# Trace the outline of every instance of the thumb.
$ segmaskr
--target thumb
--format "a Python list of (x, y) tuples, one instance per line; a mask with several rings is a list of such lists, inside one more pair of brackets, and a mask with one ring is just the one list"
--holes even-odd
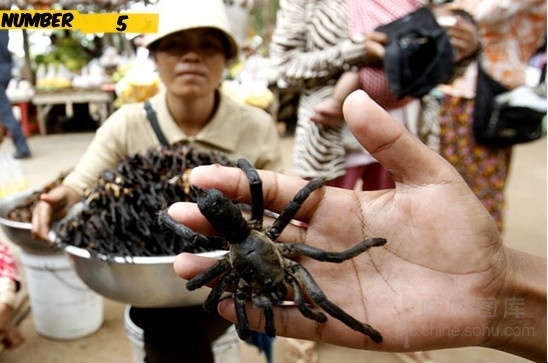
[(63, 188), (54, 188), (54, 189), (46, 193), (42, 193), (40, 196), (40, 200), (53, 204), (61, 202), (65, 198), (66, 194)]
[(441, 157), (409, 133), (401, 124), (397, 122), (382, 108), (371, 99), (364, 91), (358, 90), (349, 95), (344, 101), (343, 108), (345, 119), (357, 140), (386, 168), (396, 182), (408, 184), (429, 184), (438, 183), (455, 178), (455, 174), (449, 164)]

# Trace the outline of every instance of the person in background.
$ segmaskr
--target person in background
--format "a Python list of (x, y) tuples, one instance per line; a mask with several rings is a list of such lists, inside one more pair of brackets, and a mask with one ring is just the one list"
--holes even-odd
[[(373, 99), (386, 109), (391, 111), (392, 116), (404, 124), (406, 119), (405, 106), (414, 99), (409, 97), (399, 100), (390, 89), (382, 64), (384, 56), (384, 49), (379, 49), (380, 58), (378, 63), (362, 66), (359, 70), (346, 72), (340, 77), (335, 86), (332, 95), (315, 106), (311, 121), (333, 127), (337, 127), (344, 122), (342, 115), (342, 102), (353, 91), (360, 88), (365, 90)], [(421, 0), (388, 1), (366, 0), (346, 0), (348, 27), (349, 35), (354, 38), (364, 37), (368, 35), (375, 36), (383, 45), (386, 41), (386, 36), (382, 33), (376, 33), (375, 29), (379, 26), (399, 18), (418, 8), (421, 4)], [(345, 157), (345, 174), (328, 182), (327, 185), (353, 189), (358, 180), (362, 181), (362, 190), (371, 190), (393, 188), (394, 184), (387, 172), (369, 153), (362, 148), (348, 130), (344, 127), (343, 138), (346, 152)]]
[[(314, 108), (314, 114), (310, 119), (316, 123), (336, 127), (344, 121), (342, 117), (342, 107), (343, 101), (353, 90), (362, 89), (374, 100), (390, 113), (392, 117), (404, 125), (408, 125), (414, 122), (406, 108), (412, 101), (419, 102), (410, 97), (398, 99), (390, 87), (382, 65), (378, 64), (362, 67), (357, 72), (351, 71), (345, 72), (339, 79), (334, 88), (332, 96), (323, 101)], [(349, 29), (350, 35), (355, 37), (373, 33), (377, 27), (388, 23), (404, 16), (419, 8), (423, 2), (419, 0), (391, 1), (365, 0), (347, 0)], [(393, 188), (394, 184), (386, 170), (359, 145), (349, 132), (344, 132), (344, 136), (346, 151), (346, 174), (327, 183), (329, 185), (352, 189), (358, 180), (362, 181), (362, 190), (371, 190)], [(479, 47), (478, 39), (475, 35), (477, 31), (473, 24), (460, 22), (447, 30), (454, 52), (454, 62), (457, 67), (471, 56)]]
[[(190, 4), (177, 0), (161, 0), (159, 4), (159, 31), (147, 39), (146, 45), (157, 67), (163, 86), (162, 90), (148, 102), (124, 105), (117, 111), (98, 129), (94, 138), (73, 172), (66, 177), (62, 185), (41, 196), (41, 200), (33, 211), (32, 231), (38, 237), (46, 240), (51, 220), (64, 216), (72, 205), (81, 200), (85, 189), (94, 186), (100, 174), (106, 169), (115, 169), (124, 156), (145, 151), (151, 147), (182, 142), (203, 150), (221, 151), (234, 160), (241, 157), (246, 158), (257, 167), (280, 171), (282, 162), (278, 135), (274, 121), (267, 113), (259, 109), (237, 103), (218, 89), (228, 62), (236, 58), (238, 47), (230, 31), (222, 0), (209, 0)], [(181, 308), (151, 309), (134, 309), (136, 320), (143, 322), (146, 362), (214, 362), (210, 344), (225, 331), (229, 324), (219, 317), (205, 312), (200, 305)], [(183, 324), (186, 328), (181, 330), (178, 324)]]
[(304, 178), (322, 177), (331, 180), (344, 175), (346, 170), (345, 159), (345, 150), (343, 138), (344, 124), (333, 126), (314, 122), (311, 118), (314, 113), (314, 108), (321, 102), (332, 95), (335, 81), (343, 72), (355, 66), (363, 66), (373, 64), (379, 64), (382, 60), (384, 49), (382, 44), (385, 39), (384, 34), (374, 33), (354, 38), (349, 36), (345, 1), (331, 0), (301, 0), (295, 1), (281, 0), (272, 38), (269, 55), (275, 67), (277, 87), (282, 90), (298, 90), (300, 95), (293, 153), (293, 172)]
[(16, 299), (16, 293), (20, 285), (15, 262), (7, 246), (4, 242), (0, 241), (0, 343), (6, 348), (11, 349), (16, 347), (23, 343), (24, 340), (18, 328), (12, 322)]
[[(511, 147), (487, 147), (476, 143), (473, 134), (473, 116), (477, 69), (477, 63), (473, 62), (461, 77), (451, 84), (440, 86), (442, 94), (439, 115), (439, 153), (455, 167), (497, 222), (498, 229), (503, 230), (504, 202), (504, 191), (510, 164), (512, 151)], [(542, 0), (502, 1), (478, 0), (459, 0), (447, 5), (448, 10), (457, 13), (460, 9), (469, 12), (479, 27), (479, 34), (483, 49), (481, 59), (483, 69), (493, 78), (511, 89), (524, 84), (527, 63), (540, 44), (546, 31), (546, 1)], [(461, 17), (458, 21), (467, 21)]]
[[(546, 361), (546, 259), (513, 249), (504, 244), (495, 222), (455, 169), (445, 160), (422, 143), (360, 90), (353, 93), (346, 99), (343, 107), (345, 119), (357, 139), (384, 167), (391, 171), (397, 187), (381, 191), (352, 191), (326, 186), (310, 195), (296, 215), (296, 219), (307, 224), (306, 230), (290, 225), (280, 238), (281, 242), (296, 242), (331, 251), (342, 251), (369, 237), (382, 237), (388, 239), (386, 245), (368, 251), (340, 264), (324, 263), (305, 258), (299, 260), (330, 299), (349, 314), (370, 324), (382, 334), (384, 340), (379, 345), (331, 317), (321, 325), (303, 316), (295, 306), (278, 306), (272, 309), (278, 335), (325, 342), (360, 349), (388, 351), (402, 351), (473, 346), (489, 347), (521, 356), (536, 361)], [(251, 198), (247, 180), (240, 169), (214, 166), (203, 166), (194, 169), (190, 176), (190, 182), (203, 188), (216, 188), (232, 199), (249, 202)], [(264, 207), (279, 213), (308, 182), (302, 179), (260, 170), (265, 198)], [(180, 223), (201, 233), (211, 233), (211, 226), (194, 203), (175, 203), (167, 212)], [(190, 279), (218, 261), (212, 259), (185, 253), (178, 255), (173, 268), (181, 278)], [(261, 332), (264, 327), (264, 310), (249, 303), (247, 309), (250, 328)], [(223, 299), (218, 306), (219, 313), (232, 322), (236, 319), (233, 299)], [(526, 309), (512, 309), (512, 304), (524, 304)]]
[[(327, 182), (326, 185), (334, 186), (349, 189), (354, 189), (359, 179), (362, 183), (361, 190), (376, 190), (381, 189), (394, 188), (394, 183), (386, 170), (366, 151), (361, 147), (345, 127), (343, 134), (343, 140), (345, 140), (345, 165), (346, 169), (345, 174)], [(331, 125), (334, 127), (340, 127), (340, 123), (345, 121), (341, 118), (331, 117), (341, 112), (344, 99), (353, 91), (360, 88), (360, 77), (357, 72), (347, 71), (339, 79), (334, 88), (332, 96), (321, 102), (314, 108), (315, 114), (311, 117), (311, 121), (325, 125)], [(404, 115), (403, 111), (400, 115)]]
[(11, 77), (12, 63), (11, 56), (8, 50), (9, 34), (8, 30), (0, 30), (0, 121), (10, 132), (16, 151), (14, 157), (17, 159), (29, 158), (31, 156), (31, 152), (19, 123), (13, 115), (11, 104), (6, 94), (6, 90)]

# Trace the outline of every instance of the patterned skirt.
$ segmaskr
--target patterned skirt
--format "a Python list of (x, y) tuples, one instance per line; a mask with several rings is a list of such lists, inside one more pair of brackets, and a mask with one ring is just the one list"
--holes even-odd
[(440, 154), (454, 166), (462, 176), (472, 190), (495, 219), (501, 232), (503, 228), (504, 200), (504, 191), (511, 158), (511, 148), (494, 148), (478, 145), (475, 141), (472, 128), (473, 124), (473, 113), (474, 101), (469, 99), (454, 97), (446, 95), (441, 101), (439, 122), (440, 126), (440, 141), (439, 146)]

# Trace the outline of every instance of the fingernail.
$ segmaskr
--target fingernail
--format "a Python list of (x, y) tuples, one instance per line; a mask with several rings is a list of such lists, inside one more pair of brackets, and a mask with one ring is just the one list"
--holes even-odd
[(213, 164), (211, 165), (204, 165), (193, 168), (190, 174), (189, 179), (191, 184), (194, 184), (195, 182), (193, 179), (200, 175), (201, 172), (202, 174), (211, 172), (210, 168), (215, 168), (220, 166), (217, 164)]
[(181, 209), (185, 207), (184, 206), (183, 202), (175, 202), (169, 206), (167, 212), (169, 216), (173, 217), (173, 215), (176, 211)]
[(226, 314), (228, 311), (233, 305), (233, 301), (231, 297), (226, 297), (222, 299), (221, 299), (218, 305), (218, 313), (221, 315), (226, 315)]

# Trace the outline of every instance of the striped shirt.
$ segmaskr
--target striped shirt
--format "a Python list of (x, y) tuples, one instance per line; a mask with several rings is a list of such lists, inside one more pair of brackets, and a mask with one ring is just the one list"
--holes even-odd
[(304, 178), (323, 177), (330, 179), (343, 175), (345, 171), (345, 150), (343, 142), (343, 127), (333, 128), (315, 124), (310, 118), (316, 105), (332, 95), (334, 83), (342, 72), (353, 66), (364, 66), (366, 53), (364, 41), (355, 40), (349, 38), (345, 0), (281, 0), (277, 20), (270, 47), (270, 56), (277, 70), (277, 85), (281, 88), (297, 89), (301, 92), (293, 156), (293, 163), (296, 174)]

